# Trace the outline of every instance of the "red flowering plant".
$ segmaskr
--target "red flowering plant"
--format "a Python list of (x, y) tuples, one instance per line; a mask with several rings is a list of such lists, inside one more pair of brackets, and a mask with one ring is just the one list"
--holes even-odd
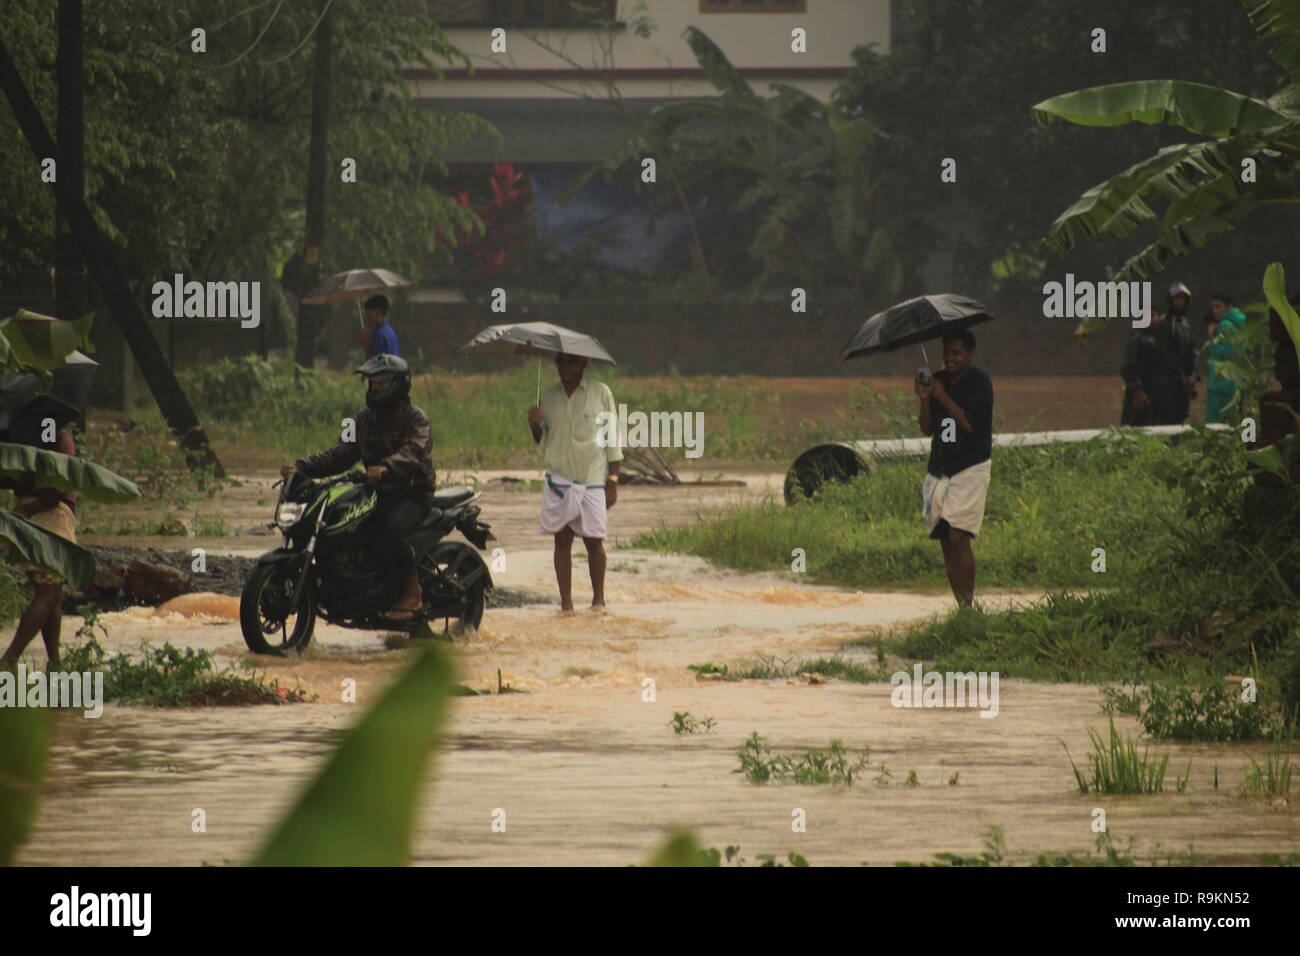
[(461, 205), (472, 210), (483, 223), (483, 231), (480, 235), (467, 230), (458, 232), (455, 239), (457, 265), (466, 281), (482, 282), (519, 275), (522, 265), (518, 252), (533, 235), (533, 199), (531, 185), (526, 175), (508, 162), (494, 163), (490, 183), (491, 197), (483, 202), (472, 203), (468, 192), (459, 192), (458, 199)]

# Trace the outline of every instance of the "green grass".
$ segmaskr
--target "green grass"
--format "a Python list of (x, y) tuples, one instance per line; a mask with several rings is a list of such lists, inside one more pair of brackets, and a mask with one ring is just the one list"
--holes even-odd
[[(1150, 759), (1148, 747), (1139, 756), (1132, 736), (1121, 737), (1115, 727), (1113, 717), (1109, 721), (1109, 735), (1105, 738), (1093, 728), (1087, 728), (1094, 749), (1088, 758), (1089, 772), (1082, 771), (1070, 760), (1079, 793), (1126, 794), (1151, 794), (1163, 792), (1169, 760), (1168, 753), (1158, 760)], [(1184, 793), (1190, 774), (1190, 761), (1187, 770), (1175, 783), (1177, 792)]]
[(1250, 757), (1251, 766), (1245, 773), (1242, 789), (1243, 794), (1250, 797), (1276, 797), (1289, 802), (1293, 771), (1290, 748), (1285, 744), (1287, 736), (1278, 732), (1273, 739), (1272, 752), (1266, 756), (1264, 764), (1260, 764), (1254, 757)]
[[(1031, 449), (997, 449), (984, 524), (976, 549), (980, 587), (1099, 587), (1138, 572), (1145, 552), (1174, 543), (1173, 527), (1182, 516), (1182, 496), (1168, 492), (1156, 469), (1169, 457), (1169, 445), (1155, 439), (1098, 441)], [(789, 571), (793, 548), (806, 551), (806, 580), (855, 588), (947, 588), (938, 544), (928, 539), (921, 517), (920, 489), (926, 463), (917, 461), (882, 464), (852, 483), (828, 485), (815, 501), (787, 507), (776, 499), (755, 507), (737, 506), (680, 527), (665, 527), (638, 537), (632, 546), (695, 554), (729, 567), (757, 571)], [(1092, 572), (1094, 547), (1106, 550), (1106, 573)]]
[[(269, 362), (253, 355), (236, 360), (223, 360), (201, 370), (182, 372), (181, 380), (214, 441), (250, 445), (293, 458), (337, 443), (344, 418), (354, 418), (365, 402), (357, 377), (344, 372), (295, 370), (289, 361)], [(754, 377), (699, 376), (644, 379), (621, 376), (616, 368), (591, 367), (587, 376), (610, 385), (616, 401), (633, 410), (704, 412), (704, 461), (770, 459), (785, 462), (811, 445), (840, 436), (856, 414), (845, 409), (842, 423), (794, 422), (777, 432), (760, 428), (760, 421), (781, 415), (781, 395), (759, 387)], [(439, 372), (415, 377), (411, 400), (430, 415), (435, 468), (443, 469), (533, 464), (537, 457), (526, 426), (526, 410), (537, 401), (537, 373), (533, 360), (503, 358), (498, 372), (483, 376)], [(557, 381), (553, 365), (543, 361), (542, 389)], [(668, 450), (668, 458), (683, 463), (681, 450)]]

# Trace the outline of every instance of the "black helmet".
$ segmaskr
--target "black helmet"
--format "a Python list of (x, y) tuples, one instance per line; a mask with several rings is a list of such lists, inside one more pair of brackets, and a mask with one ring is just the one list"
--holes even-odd
[(386, 411), (408, 400), (411, 386), (411, 377), (409, 367), (405, 360), (396, 355), (384, 354), (370, 359), (353, 372), (364, 377), (368, 382), (373, 379), (393, 379), (393, 386), (378, 393), (367, 389), (366, 400), (367, 407), (376, 411)]

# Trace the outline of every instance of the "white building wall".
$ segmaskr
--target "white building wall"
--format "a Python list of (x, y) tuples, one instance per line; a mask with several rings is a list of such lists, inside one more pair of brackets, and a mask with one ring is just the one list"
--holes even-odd
[[(888, 52), (890, 29), (890, 0), (808, 0), (806, 13), (701, 13), (698, 0), (620, 0), (618, 11), (620, 20), (635, 20), (641, 5), (658, 27), (649, 38), (640, 38), (630, 29), (613, 32), (507, 29), (507, 54), (492, 54), (490, 29), (445, 26), (450, 41), (469, 56), (479, 74), (472, 77), (412, 77), (413, 92), (420, 98), (549, 98), (583, 90), (584, 82), (577, 77), (557, 77), (543, 83), (544, 77), (512, 78), (494, 73), (498, 70), (569, 70), (612, 65), (617, 70), (698, 69), (698, 65), (683, 35), (688, 26), (695, 26), (709, 36), (736, 67), (743, 69), (843, 69), (850, 66), (852, 49), (873, 42), (881, 53)], [(707, 80), (642, 74), (619, 78), (622, 95), (635, 98), (708, 95), (715, 92)], [(824, 99), (836, 85), (835, 77), (771, 77), (749, 77), (758, 92), (766, 93), (766, 83), (781, 80)], [(798, 26), (806, 31), (807, 53), (791, 50), (791, 31)], [(555, 83), (564, 85), (564, 92), (556, 91)]]

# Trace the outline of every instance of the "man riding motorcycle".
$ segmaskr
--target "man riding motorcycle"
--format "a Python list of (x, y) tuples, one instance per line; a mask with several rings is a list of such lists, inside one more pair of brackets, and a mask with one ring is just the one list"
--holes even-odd
[(411, 378), (408, 363), (398, 356), (387, 354), (376, 356), (354, 371), (367, 380), (366, 407), (357, 415), (354, 441), (341, 441), (334, 447), (281, 467), (282, 477), (298, 470), (310, 478), (325, 478), (347, 470), (359, 460), (365, 467), (367, 480), (375, 485), (378, 501), (375, 519), (381, 537), (392, 544), (399, 573), (403, 576), (403, 595), (383, 617), (394, 621), (410, 619), (421, 610), (422, 602), (414, 555), (406, 537), (428, 516), (435, 487), (435, 473), (431, 461), (431, 427), (426, 413), (409, 401)]

